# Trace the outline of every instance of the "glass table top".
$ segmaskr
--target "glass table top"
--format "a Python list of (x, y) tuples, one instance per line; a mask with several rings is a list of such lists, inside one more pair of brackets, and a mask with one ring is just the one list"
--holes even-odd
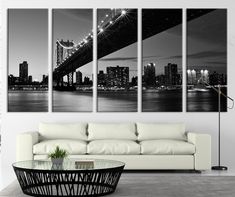
[(25, 169), (40, 170), (68, 170), (66, 171), (72, 170), (70, 171), (79, 170), (94, 170), (105, 169), (116, 168), (121, 167), (125, 165), (123, 162), (113, 160), (93, 159), (64, 159), (63, 163), (62, 165), (54, 164), (49, 160), (34, 160), (22, 161), (11, 164), (13, 165), (13, 167)]

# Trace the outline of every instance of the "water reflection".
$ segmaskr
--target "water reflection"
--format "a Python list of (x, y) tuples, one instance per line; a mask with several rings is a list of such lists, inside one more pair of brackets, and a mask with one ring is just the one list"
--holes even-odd
[(98, 92), (98, 111), (103, 112), (137, 112), (137, 93), (136, 91), (130, 92)]
[[(8, 112), (48, 112), (48, 93), (43, 91), (42, 92), (28, 91), (10, 91), (8, 94)], [(176, 91), (150, 92), (142, 92), (142, 108), (144, 112), (178, 112), (182, 111), (182, 90), (174, 90)], [(92, 92), (80, 93), (82, 92), (71, 92), (53, 91), (53, 111), (58, 112), (91, 112), (92, 110), (93, 101)], [(137, 112), (137, 92), (113, 93), (98, 92), (98, 111), (103, 112)], [(214, 112), (218, 111), (218, 94), (212, 90), (205, 92), (196, 91), (194, 92), (187, 92), (187, 112)], [(227, 102), (225, 98), (221, 96), (221, 111), (227, 111)], [(226, 95), (226, 90), (222, 90)]]
[(48, 92), (46, 91), (9, 91), (8, 94), (8, 111), (11, 112), (47, 112), (48, 110)]
[(167, 91), (155, 92), (151, 92), (143, 91), (142, 96), (142, 108), (144, 112), (181, 112), (182, 110), (182, 90), (173, 90), (169, 91), (165, 90)]
[(71, 91), (73, 92), (65, 91), (53, 91), (53, 111), (56, 112), (91, 112), (93, 103), (92, 92), (87, 92)]
[[(218, 111), (218, 95), (215, 91), (210, 89), (209, 91), (193, 91), (195, 92), (188, 91), (187, 94), (187, 111), (190, 112), (214, 112)], [(227, 111), (227, 101), (225, 97), (221, 96), (221, 111)], [(223, 87), (222, 92), (226, 94), (226, 88), (224, 88)]]

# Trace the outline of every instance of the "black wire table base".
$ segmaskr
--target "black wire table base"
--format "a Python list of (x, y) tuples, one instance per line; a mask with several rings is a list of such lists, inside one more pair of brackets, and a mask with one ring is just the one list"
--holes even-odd
[(35, 196), (82, 196), (86, 197), (91, 196), (101, 196), (109, 194), (114, 192), (119, 180), (124, 167), (125, 166), (113, 168), (94, 170), (79, 170), (75, 171), (57, 170), (43, 170), (25, 169), (14, 167), (15, 172), (20, 185), (24, 193), (28, 195)]

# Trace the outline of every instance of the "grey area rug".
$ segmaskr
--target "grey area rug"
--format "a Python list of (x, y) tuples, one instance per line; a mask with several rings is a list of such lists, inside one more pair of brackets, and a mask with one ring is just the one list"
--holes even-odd
[[(185, 175), (179, 174), (175, 175), (149, 174), (142, 174), (124, 173), (121, 178), (115, 193), (108, 196), (115, 197), (178, 197), (235, 197), (235, 176), (200, 176), (191, 174)], [(0, 192), (0, 197), (23, 197), (28, 196), (23, 194), (17, 181), (15, 181), (6, 188)]]

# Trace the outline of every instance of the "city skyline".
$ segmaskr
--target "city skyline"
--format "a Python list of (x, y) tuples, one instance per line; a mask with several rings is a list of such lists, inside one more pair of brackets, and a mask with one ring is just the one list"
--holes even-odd
[(164, 66), (164, 73), (156, 75), (156, 64), (152, 62), (153, 63), (148, 63), (148, 64), (144, 66), (144, 71), (142, 74), (142, 86), (145, 87), (149, 87), (154, 88), (152, 87), (167, 86), (172, 86), (177, 85), (177, 86), (182, 84), (182, 77), (181, 73), (179, 73), (178, 65), (173, 63), (168, 63), (168, 64)]
[(124, 65), (110, 65), (106, 67), (103, 68), (105, 69), (98, 69), (97, 72), (98, 75), (100, 71), (103, 71), (106, 75), (107, 73), (107, 68), (110, 67), (128, 67), (129, 69), (129, 83), (131, 81), (132, 77), (137, 77), (137, 72), (136, 74), (132, 74), (130, 73), (134, 71), (130, 70), (131, 67)]
[(45, 74), (41, 74), (43, 75), (38, 77), (37, 78), (32, 75), (31, 76), (28, 72), (30, 65), (29, 67), (28, 61), (23, 61), (24, 62), (19, 63), (18, 66), (18, 75), (15, 75), (11, 73), (9, 73), (8, 77), (11, 76), (18, 78), (22, 78), (24, 76), (20, 76), (22, 75), (22, 71), (21, 71), (22, 69), (20, 68), (22, 64), (24, 64), (26, 62), (27, 64), (27, 74), (24, 75), (27, 75), (27, 78), (31, 78), (32, 80), (30, 81), (33, 81), (38, 82), (43, 81), (44, 77), (49, 75)]
[(73, 74), (75, 74), (75, 78), (74, 83), (76, 83), (78, 85), (84, 85), (81, 83), (83, 83), (87, 80), (88, 80), (93, 83), (93, 77), (91, 78), (87, 76), (83, 76), (83, 73), (79, 70), (78, 70)]
[(112, 66), (106, 67), (106, 72), (103, 71), (105, 70), (99, 70), (97, 76), (97, 85), (101, 87), (115, 87), (113, 86), (120, 87), (125, 87), (126, 89), (126, 90), (131, 87), (137, 86), (138, 83), (137, 78), (138, 80), (137, 76), (132, 76), (134, 77), (130, 78), (129, 67), (116, 65), (118, 66)]
[(43, 74), (48, 74), (48, 9), (9, 9), (8, 12), (8, 47), (9, 52), (8, 55), (8, 59), (9, 63), (8, 68), (8, 73), (18, 77), (19, 72), (18, 67), (19, 63), (26, 61), (31, 65), (28, 71), (29, 75), (32, 75), (36, 79), (40, 78)]

